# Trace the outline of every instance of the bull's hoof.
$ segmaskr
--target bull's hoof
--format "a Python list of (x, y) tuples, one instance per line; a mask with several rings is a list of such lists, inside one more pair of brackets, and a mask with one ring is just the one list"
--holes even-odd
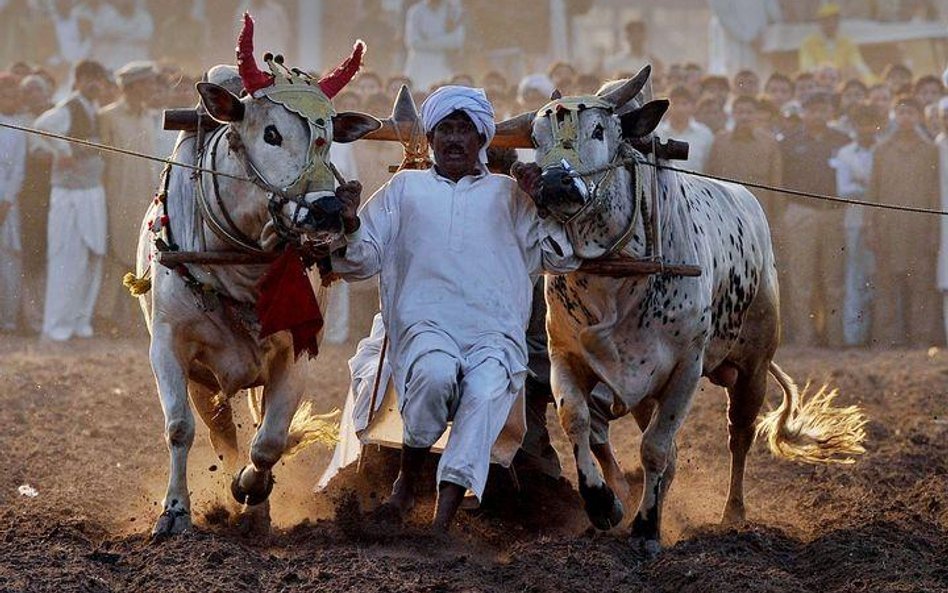
[(661, 547), (660, 542), (656, 539), (650, 538), (632, 537), (632, 545), (639, 550), (646, 560), (654, 560), (661, 553)]
[(586, 512), (593, 526), (599, 530), (606, 531), (621, 524), (624, 513), (624, 509), (621, 502), (607, 485), (603, 484), (599, 487), (589, 488), (580, 488)]
[(159, 517), (152, 531), (151, 536), (153, 541), (160, 540), (183, 532), (190, 529), (192, 525), (190, 514), (185, 508), (168, 508)]
[(234, 527), (241, 536), (257, 539), (269, 536), (271, 532), (271, 522), (268, 503), (264, 502), (258, 506), (249, 508), (239, 513), (236, 517), (233, 523)]
[(231, 484), (231, 492), (234, 498), (239, 504), (253, 506), (260, 504), (267, 500), (273, 489), (275, 481), (272, 472), (268, 471), (263, 479), (250, 479), (251, 476), (245, 475), (248, 471), (252, 471), (252, 466), (246, 466), (237, 473)]

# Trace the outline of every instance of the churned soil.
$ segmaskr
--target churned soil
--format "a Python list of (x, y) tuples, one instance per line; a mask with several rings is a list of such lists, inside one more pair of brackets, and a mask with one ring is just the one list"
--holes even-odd
[[(0, 337), (0, 451), (6, 465), (0, 476), (0, 592), (380, 591), (393, 592), (555, 591), (770, 592), (948, 592), (948, 351), (870, 351), (783, 349), (777, 359), (799, 382), (829, 383), (841, 390), (840, 403), (863, 405), (869, 417), (867, 452), (855, 465), (809, 466), (774, 460), (760, 443), (753, 448), (745, 481), (749, 523), (733, 529), (718, 526), (727, 486), (726, 399), (723, 391), (704, 382), (679, 439), (678, 475), (667, 500), (663, 521), (664, 551), (649, 561), (628, 541), (626, 525), (606, 534), (590, 530), (573, 487), (575, 469), (564, 457), (564, 480), (521, 478), (519, 491), (504, 470), (492, 473), (492, 491), (481, 510), (463, 511), (451, 537), (432, 537), (425, 529), (432, 501), (421, 500), (405, 528), (382, 523), (371, 513), (388, 491), (396, 455), (371, 449), (362, 468), (348, 467), (319, 495), (311, 491), (331, 452), (314, 448), (278, 465), (272, 503), (273, 530), (269, 536), (246, 536), (231, 525), (227, 483), (200, 424), (188, 467), (195, 529), (159, 543), (148, 540), (167, 479), (168, 454), (162, 439), (163, 422), (143, 339), (90, 339), (58, 346), (27, 338)], [(309, 398), (324, 411), (343, 405), (351, 345), (326, 347), (310, 368)], [(641, 479), (638, 458), (639, 431), (630, 418), (614, 424), (613, 441), (635, 490)], [(249, 413), (239, 404), (242, 445), (251, 437)], [(560, 452), (570, 451), (551, 413), (553, 439)], [(767, 401), (775, 407), (780, 398), (774, 385)]]

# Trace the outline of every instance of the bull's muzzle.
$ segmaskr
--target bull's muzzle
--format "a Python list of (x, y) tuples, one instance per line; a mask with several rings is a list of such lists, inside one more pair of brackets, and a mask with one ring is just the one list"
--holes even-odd
[(569, 172), (564, 166), (556, 165), (544, 169), (541, 175), (538, 207), (551, 213), (560, 218), (568, 217), (579, 209), (584, 204), (584, 198), (579, 186), (580, 180)]
[(317, 234), (340, 233), (343, 228), (341, 213), (343, 209), (342, 202), (332, 193), (321, 193), (314, 199), (306, 197), (307, 211), (302, 220), (302, 226), (308, 232)]

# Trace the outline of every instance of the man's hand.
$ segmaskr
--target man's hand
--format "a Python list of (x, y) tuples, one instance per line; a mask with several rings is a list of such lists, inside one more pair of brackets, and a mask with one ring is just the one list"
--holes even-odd
[(540, 190), (540, 179), (542, 174), (542, 170), (536, 163), (528, 163), (516, 162), (511, 168), (511, 175), (516, 179), (521, 190), (532, 198), (536, 203), (538, 199)]
[(358, 210), (361, 200), (361, 195), (362, 187), (360, 182), (353, 180), (345, 183), (337, 187), (335, 192), (343, 207), (341, 215), (345, 232), (348, 234), (353, 232), (359, 228)]

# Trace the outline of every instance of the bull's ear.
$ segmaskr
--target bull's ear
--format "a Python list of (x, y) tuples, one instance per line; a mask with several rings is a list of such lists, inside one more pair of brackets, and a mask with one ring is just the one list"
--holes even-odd
[(245, 108), (239, 98), (221, 86), (207, 82), (199, 82), (196, 86), (204, 108), (211, 117), (217, 121), (224, 123), (237, 122), (243, 120)]
[(381, 121), (369, 115), (356, 112), (344, 112), (336, 114), (332, 119), (333, 129), (333, 142), (349, 143), (357, 140), (372, 132), (376, 131), (382, 127)]
[(664, 99), (652, 101), (639, 108), (634, 109), (627, 113), (620, 116), (622, 127), (622, 134), (624, 138), (631, 139), (644, 137), (651, 133), (657, 127), (670, 104), (668, 100)]

